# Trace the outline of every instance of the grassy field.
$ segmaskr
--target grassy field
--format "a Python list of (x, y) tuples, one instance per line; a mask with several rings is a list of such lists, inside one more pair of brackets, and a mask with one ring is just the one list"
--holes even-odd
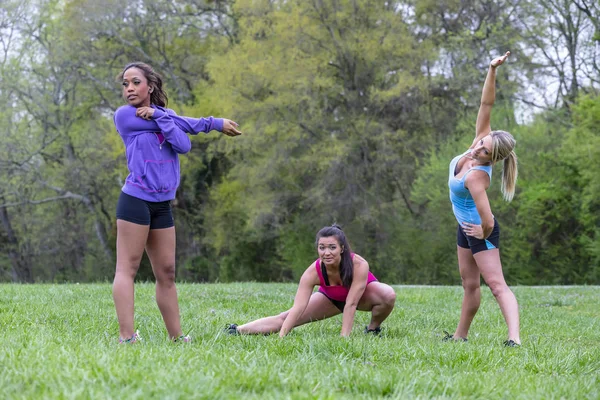
[(244, 283), (240, 284), (178, 284), (184, 331), (194, 337), (193, 343), (170, 343), (154, 299), (154, 285), (139, 283), (136, 287), (136, 325), (144, 341), (138, 345), (117, 345), (118, 329), (109, 284), (79, 285), (0, 285), (0, 397), (6, 399), (107, 399), (180, 399), (203, 398), (310, 399), (369, 398), (600, 399), (600, 287), (513, 287), (520, 305), (523, 347), (505, 349), (506, 329), (499, 309), (487, 288), (483, 291), (482, 306), (473, 324), (468, 343), (447, 343), (441, 341), (443, 330), (453, 331), (458, 320), (462, 289), (458, 287), (396, 287), (397, 307), (386, 323), (383, 337), (366, 336), (361, 332), (369, 318), (369, 313), (359, 312), (352, 338), (339, 338), (341, 317), (299, 327), (283, 340), (275, 336), (229, 336), (222, 332), (226, 323), (240, 323), (285, 310), (291, 305), (297, 285)]

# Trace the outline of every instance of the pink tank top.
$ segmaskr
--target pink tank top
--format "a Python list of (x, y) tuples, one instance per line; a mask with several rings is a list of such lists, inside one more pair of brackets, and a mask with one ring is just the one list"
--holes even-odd
[[(346, 301), (349, 292), (349, 288), (347, 288), (342, 285), (337, 285), (333, 286), (327, 285), (321, 266), (320, 259), (317, 259), (315, 264), (320, 283), (319, 291), (329, 298), (338, 301)], [(367, 284), (378, 280), (370, 271), (368, 273)], [(352, 253), (352, 260), (354, 257), (354, 253)]]

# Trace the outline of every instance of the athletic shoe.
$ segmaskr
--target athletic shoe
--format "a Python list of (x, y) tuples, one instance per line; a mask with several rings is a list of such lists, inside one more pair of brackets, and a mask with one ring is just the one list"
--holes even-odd
[(138, 331), (136, 331), (131, 337), (127, 339), (119, 338), (119, 344), (132, 344), (137, 343), (137, 342), (142, 340), (142, 338), (140, 336)]
[(517, 343), (511, 339), (503, 342), (504, 346), (509, 347), (520, 347), (520, 344)]
[(381, 335), (380, 334), (382, 330), (381, 327), (377, 327), (373, 329), (369, 329), (368, 326), (365, 326), (364, 334), (372, 334), (375, 336)]
[(238, 330), (237, 329), (238, 325), (236, 324), (228, 324), (225, 329), (225, 332), (231, 335), (238, 335), (240, 334)]
[(445, 335), (442, 339), (442, 341), (457, 341), (468, 342), (468, 339), (466, 338), (460, 338), (454, 339), (454, 336), (445, 330), (443, 331)]
[(189, 335), (182, 335), (177, 338), (173, 339), (173, 342), (176, 343), (180, 342), (187, 343), (191, 342), (192, 339), (191, 338)]

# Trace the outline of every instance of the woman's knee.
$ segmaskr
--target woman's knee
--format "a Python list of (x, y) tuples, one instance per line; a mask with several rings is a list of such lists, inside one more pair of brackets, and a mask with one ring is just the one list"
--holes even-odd
[(158, 283), (174, 283), (176, 275), (175, 270), (175, 264), (167, 264), (155, 269), (155, 277)]
[(462, 285), (465, 292), (473, 292), (480, 289), (480, 280), (478, 279), (466, 279), (462, 278)]
[(495, 297), (498, 297), (510, 290), (507, 284), (502, 280), (503, 281), (496, 281), (486, 282), (492, 293)]
[(382, 296), (382, 299), (383, 303), (387, 305), (387, 306), (394, 307), (396, 301), (396, 297), (397, 297), (395, 292), (394, 289), (388, 286), (384, 292)]
[(396, 299), (396, 294), (394, 290), (390, 285), (382, 284), (377, 286), (376, 291), (371, 294), (370, 300), (367, 304), (363, 304), (359, 303), (359, 309), (364, 310), (362, 311), (369, 309), (374, 306), (383, 306), (387, 308), (394, 308)]
[(133, 260), (128, 262), (124, 262), (119, 260), (116, 265), (116, 269), (115, 276), (123, 276), (129, 278), (134, 279), (136, 275), (139, 268), (140, 262)]

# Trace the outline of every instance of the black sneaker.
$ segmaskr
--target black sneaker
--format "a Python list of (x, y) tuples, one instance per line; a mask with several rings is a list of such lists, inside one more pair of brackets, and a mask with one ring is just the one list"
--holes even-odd
[(373, 329), (369, 329), (368, 326), (365, 326), (364, 334), (372, 334), (375, 336), (381, 335), (380, 334), (382, 330), (381, 327), (377, 327)]
[(225, 332), (231, 335), (238, 335), (240, 334), (237, 329), (238, 325), (236, 324), (228, 324), (225, 329)]
[(468, 339), (466, 338), (460, 338), (454, 339), (454, 336), (445, 330), (443, 331), (445, 335), (442, 339), (442, 341), (457, 341), (468, 342)]
[(520, 344), (517, 343), (511, 339), (503, 342), (504, 346), (509, 347), (520, 347)]

